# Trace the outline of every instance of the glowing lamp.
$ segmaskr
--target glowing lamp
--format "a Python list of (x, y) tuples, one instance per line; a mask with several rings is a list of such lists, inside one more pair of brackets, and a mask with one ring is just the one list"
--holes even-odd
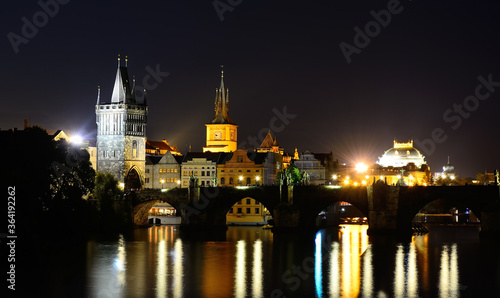
[(70, 137), (70, 142), (77, 145), (81, 144), (83, 142), (83, 138), (82, 137), (78, 135), (73, 135), (75, 136)]
[(356, 171), (360, 172), (364, 172), (367, 171), (368, 167), (368, 166), (363, 163), (357, 163), (355, 167)]

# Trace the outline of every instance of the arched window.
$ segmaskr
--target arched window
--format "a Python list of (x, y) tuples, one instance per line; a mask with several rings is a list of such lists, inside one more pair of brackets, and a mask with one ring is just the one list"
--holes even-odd
[(221, 185), (223, 185), (225, 184), (225, 179), (223, 176), (221, 179), (221, 183), (220, 181)]
[(250, 185), (251, 183), (251, 178), (249, 177), (247, 177), (246, 182), (247, 185)]
[(234, 184), (233, 177), (230, 177), (229, 179), (229, 183), (230, 185)]
[(138, 141), (134, 140), (132, 146), (132, 155), (133, 157), (137, 157), (138, 156), (137, 147), (137, 142)]

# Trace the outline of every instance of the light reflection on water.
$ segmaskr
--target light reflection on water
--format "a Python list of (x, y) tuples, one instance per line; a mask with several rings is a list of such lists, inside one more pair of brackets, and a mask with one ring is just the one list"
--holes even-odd
[[(337, 230), (321, 230), (313, 238), (299, 241), (273, 238), (271, 232), (252, 227), (229, 228), (226, 241), (196, 241), (179, 238), (177, 227), (169, 226), (152, 227), (138, 232), (134, 240), (125, 240), (122, 236), (115, 242), (89, 242), (87, 246), (87, 288), (90, 297), (113, 297), (136, 296), (175, 297), (197, 296), (206, 297), (268, 297), (274, 290), (289, 297), (310, 294), (319, 297), (378, 297), (414, 297), (425, 296), (460, 297), (460, 282), (459, 245), (453, 242), (436, 245), (431, 250), (428, 235), (414, 237), (410, 243), (371, 243), (366, 233), (367, 226), (347, 225)], [(292, 268), (296, 268), (306, 269), (295, 275), (285, 275)], [(305, 274), (312, 270), (312, 256), (314, 260), (314, 274)]]

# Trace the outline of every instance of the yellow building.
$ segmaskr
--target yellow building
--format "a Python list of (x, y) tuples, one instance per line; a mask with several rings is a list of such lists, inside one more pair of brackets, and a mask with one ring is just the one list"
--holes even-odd
[(229, 108), (229, 90), (224, 88), (223, 71), (222, 69), (220, 88), (216, 89), (215, 108), (215, 117), (211, 122), (206, 124), (206, 145), (203, 149), (203, 152), (234, 152), (237, 148), (237, 126), (230, 118), (228, 114)]
[(229, 225), (263, 225), (267, 223), (266, 218), (270, 215), (268, 211), (264, 206), (254, 199), (250, 198), (244, 198), (231, 207), (227, 214), (226, 219), (226, 223)]
[(252, 154), (254, 158), (252, 161), (248, 156), (248, 152), (243, 149), (237, 149), (232, 155), (228, 155), (228, 159), (217, 165), (217, 175), (220, 186), (241, 186), (258, 185), (262, 184), (263, 166), (263, 162), (268, 153), (262, 153)]

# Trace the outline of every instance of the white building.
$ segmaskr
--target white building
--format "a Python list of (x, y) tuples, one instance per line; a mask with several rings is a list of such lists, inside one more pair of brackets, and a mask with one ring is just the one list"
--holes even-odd
[(168, 150), (163, 156), (155, 155), (149, 155), (146, 157), (145, 180), (145, 188), (152, 189), (169, 189), (179, 187), (181, 183), (181, 175), (180, 164), (182, 161), (182, 156), (175, 156)]
[(185, 156), (182, 162), (181, 167), (181, 187), (186, 188), (189, 186), (189, 181), (191, 177), (198, 178), (198, 185), (202, 187), (207, 186), (213, 186), (213, 180), (217, 175), (217, 161), (222, 153), (202, 152), (188, 152)]
[(415, 164), (416, 168), (420, 169), (422, 165), (426, 164), (424, 157), (418, 150), (413, 147), (413, 139), (409, 143), (399, 143), (394, 141), (394, 147), (385, 151), (382, 157), (379, 157), (379, 159), (376, 163), (385, 168), (388, 167), (402, 167), (406, 166), (410, 163)]
[(294, 160), (294, 164), (301, 172), (305, 172), (309, 175), (310, 183), (313, 185), (318, 185), (325, 184), (326, 180), (325, 177), (325, 172), (326, 172), (325, 168), (318, 159), (316, 159), (312, 153), (308, 151), (306, 151), (300, 155), (298, 160)]

